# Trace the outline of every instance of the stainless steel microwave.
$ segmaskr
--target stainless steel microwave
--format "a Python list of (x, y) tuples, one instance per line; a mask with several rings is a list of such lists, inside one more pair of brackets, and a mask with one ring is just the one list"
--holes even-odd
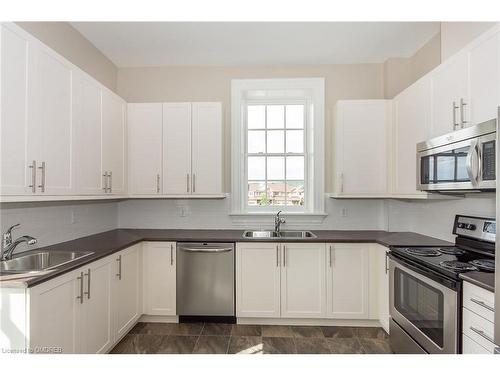
[(496, 187), (496, 171), (495, 167), (496, 157), (496, 139), (497, 119), (482, 123), (417, 144), (417, 190), (450, 192), (455, 191), (493, 191)]

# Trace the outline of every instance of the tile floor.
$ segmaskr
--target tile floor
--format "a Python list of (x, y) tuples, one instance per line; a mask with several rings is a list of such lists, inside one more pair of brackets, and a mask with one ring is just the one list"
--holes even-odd
[(166, 353), (177, 354), (366, 354), (380, 354), (391, 353), (388, 341), (388, 336), (381, 328), (337, 327), (299, 326), (270, 326), (209, 323), (138, 323), (115, 347), (110, 353), (125, 354), (162, 354)]

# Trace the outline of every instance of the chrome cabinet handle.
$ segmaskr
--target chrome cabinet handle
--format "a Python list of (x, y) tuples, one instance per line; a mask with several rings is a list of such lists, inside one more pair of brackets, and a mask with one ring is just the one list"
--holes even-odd
[(157, 174), (156, 179), (156, 192), (159, 193), (160, 193), (160, 174)]
[(329, 249), (329, 266), (331, 269), (332, 265), (332, 247), (330, 244)]
[(120, 254), (116, 260), (118, 263), (118, 273), (116, 275), (120, 281), (122, 277), (122, 257)]
[(31, 170), (31, 185), (27, 186), (30, 187), (32, 189), (32, 193), (36, 193), (36, 162), (37, 161), (33, 160), (31, 165), (29, 165), (29, 167)]
[(460, 101), (460, 112), (461, 128), (463, 128), (467, 122), (465, 119), (464, 107), (468, 104), (463, 100), (465, 99), (461, 98)]
[(41, 184), (37, 186), (41, 189), (42, 194), (44, 191), (45, 193), (45, 162), (42, 162), (40, 167), (37, 168), (40, 169), (41, 169)]
[(203, 253), (221, 253), (228, 252), (233, 250), (233, 248), (210, 248), (206, 249), (202, 248), (194, 248), (180, 247), (179, 250), (182, 251), (188, 252)]
[(108, 174), (106, 170), (102, 176), (103, 176), (103, 184), (104, 186), (103, 189), (106, 194), (108, 191)]
[(457, 124), (456, 117), (456, 111), (459, 107), (457, 106), (455, 101), (454, 100), (452, 104), (453, 120), (453, 129), (454, 131), (459, 124), (458, 122)]
[(187, 180), (186, 189), (188, 193), (190, 192), (190, 188), (189, 177), (189, 172), (187, 175)]
[(112, 174), (111, 170), (108, 174), (109, 180), (109, 193), (112, 193)]
[(84, 274), (85, 273), (81, 272), (80, 276), (77, 277), (78, 280), (80, 280), (80, 295), (75, 298), (79, 299), (81, 304), (83, 304), (83, 293), (84, 295), (83, 288), (83, 282)]
[(286, 247), (284, 244), (283, 249), (283, 267), (286, 267)]
[(471, 330), (485, 339), (491, 342), (492, 343), (494, 343), (494, 339), (488, 335), (482, 330), (479, 329), (472, 326), (470, 326), (470, 330)]
[(196, 189), (196, 176), (193, 172), (192, 181), (192, 192), (195, 193)]
[(88, 272), (84, 275), (86, 275), (88, 279), (87, 280), (87, 291), (83, 293), (86, 295), (87, 295), (87, 299), (90, 299), (91, 280), (91, 269), (88, 269)]
[(495, 312), (495, 309), (484, 302), (480, 300), (474, 298), (470, 298), (470, 301), (493, 312)]
[(279, 267), (279, 245), (276, 245), (276, 266)]
[(343, 171), (340, 175), (340, 192), (343, 193), (344, 191), (344, 175)]
[(386, 251), (385, 256), (385, 274), (387, 274), (389, 270), (388, 265), (388, 254)]
[(170, 256), (171, 254), (170, 264), (173, 265), (173, 244), (171, 244), (170, 247)]

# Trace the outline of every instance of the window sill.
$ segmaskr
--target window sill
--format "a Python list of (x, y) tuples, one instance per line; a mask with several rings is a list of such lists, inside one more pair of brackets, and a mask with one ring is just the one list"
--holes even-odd
[[(231, 212), (229, 215), (234, 224), (240, 224), (246, 227), (254, 225), (260, 228), (265, 227), (273, 227), (273, 219), (278, 209), (274, 212)], [(287, 226), (312, 225), (320, 225), (328, 215), (326, 212), (309, 213), (293, 212), (282, 212), (281, 217), (285, 218)]]

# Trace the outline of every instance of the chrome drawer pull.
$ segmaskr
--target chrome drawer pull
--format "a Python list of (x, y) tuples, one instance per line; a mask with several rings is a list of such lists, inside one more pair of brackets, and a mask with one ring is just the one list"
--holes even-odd
[(493, 338), (489, 336), (483, 331), (472, 326), (470, 326), (470, 330), (471, 330), (485, 339), (491, 342), (491, 343), (495, 343), (494, 342)]
[(80, 295), (76, 297), (76, 298), (80, 300), (80, 304), (83, 304), (83, 294), (84, 296), (83, 283), (84, 274), (85, 273), (81, 272), (80, 276), (76, 277), (78, 278), (76, 279), (80, 281)]
[(34, 159), (31, 166), (30, 164), (29, 167), (32, 170), (31, 175), (31, 185), (27, 186), (30, 187), (32, 189), (32, 193), (36, 193), (36, 162)]
[(488, 305), (484, 302), (480, 300), (474, 298), (470, 298), (470, 300), (478, 305), (487, 309), (493, 312), (496, 310), (492, 307)]

